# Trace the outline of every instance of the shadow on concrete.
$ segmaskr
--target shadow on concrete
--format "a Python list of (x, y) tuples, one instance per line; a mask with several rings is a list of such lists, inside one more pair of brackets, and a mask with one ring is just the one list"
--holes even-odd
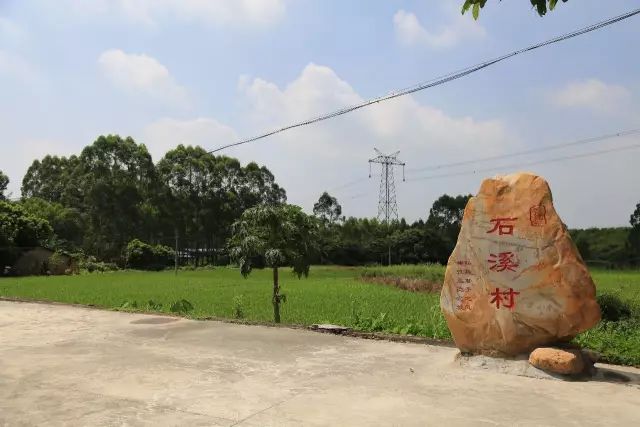
[(621, 383), (640, 386), (640, 374), (627, 371), (623, 368), (611, 365), (601, 366), (596, 366), (596, 373), (590, 378), (585, 379), (588, 381), (595, 381), (615, 383)]

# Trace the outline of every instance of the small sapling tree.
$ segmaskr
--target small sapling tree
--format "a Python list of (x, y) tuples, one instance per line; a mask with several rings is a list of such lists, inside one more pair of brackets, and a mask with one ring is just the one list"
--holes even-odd
[(318, 227), (315, 218), (308, 216), (297, 206), (284, 204), (280, 205), (260, 205), (246, 210), (233, 226), (233, 235), (229, 243), (231, 257), (239, 264), (241, 273), (245, 278), (251, 273), (255, 259), (263, 258), (266, 266), (273, 270), (273, 294), (272, 299), (275, 323), (280, 323), (280, 304), (285, 301), (285, 295), (280, 293), (279, 278), (279, 267), (290, 266), (297, 277), (308, 276), (310, 265), (318, 249)]

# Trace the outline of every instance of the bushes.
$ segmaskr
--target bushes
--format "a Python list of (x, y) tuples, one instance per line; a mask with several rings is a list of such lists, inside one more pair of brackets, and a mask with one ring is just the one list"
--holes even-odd
[(632, 299), (623, 299), (617, 294), (604, 293), (597, 296), (597, 300), (601, 308), (602, 320), (597, 326), (577, 336), (575, 341), (579, 344), (601, 353), (603, 362), (640, 366), (640, 307), (637, 302)]
[(602, 362), (640, 366), (640, 319), (636, 318), (629, 318), (618, 321), (611, 321), (603, 320), (595, 327), (579, 335), (575, 340), (579, 345), (589, 348), (598, 352), (602, 355)]
[(79, 274), (79, 267), (76, 258), (71, 254), (64, 251), (56, 250), (49, 258), (47, 262), (48, 268), (48, 273), (53, 275), (72, 274)]
[(623, 301), (619, 296), (612, 294), (601, 294), (597, 296), (597, 301), (600, 306), (602, 318), (603, 321), (617, 321), (630, 318), (632, 316), (633, 312), (631, 305), (627, 302)]
[(20, 256), (24, 249), (41, 246), (46, 240), (52, 237), (53, 231), (50, 225), (46, 220), (37, 217), (29, 213), (21, 206), (15, 203), (0, 200), (0, 268), (12, 265)]
[(145, 270), (161, 270), (172, 264), (174, 255), (174, 251), (169, 247), (161, 245), (152, 245), (135, 239), (128, 243), (125, 253), (126, 263), (128, 267)]
[(79, 263), (79, 268), (84, 271), (91, 273), (96, 272), (100, 272), (117, 271), (118, 267), (115, 263), (110, 263), (97, 261), (95, 257), (91, 256), (85, 257), (87, 258), (82, 258)]

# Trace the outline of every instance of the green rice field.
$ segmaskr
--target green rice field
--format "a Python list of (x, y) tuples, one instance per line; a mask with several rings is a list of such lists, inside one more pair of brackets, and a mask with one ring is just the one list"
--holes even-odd
[[(88, 305), (115, 310), (164, 312), (179, 311), (190, 318), (229, 318), (255, 322), (270, 322), (273, 315), (271, 301), (271, 270), (256, 270), (245, 280), (236, 268), (221, 268), (191, 271), (181, 270), (176, 277), (173, 271), (153, 272), (130, 271), (84, 274), (73, 276), (40, 276), (0, 279), (0, 297), (63, 302)], [(388, 285), (363, 281), (362, 277), (407, 277), (436, 282), (442, 280), (444, 272), (443, 266), (406, 266), (352, 268), (344, 267), (312, 267), (309, 278), (298, 279), (286, 270), (280, 273), (282, 291), (287, 297), (281, 309), (282, 322), (287, 324), (308, 325), (319, 323), (339, 324), (359, 330), (414, 335), (450, 341), (451, 337), (439, 308), (439, 295), (435, 293), (411, 292)], [(605, 361), (640, 366), (640, 271), (616, 271), (592, 270), (599, 295), (607, 294), (606, 311), (610, 320), (604, 320), (595, 328), (577, 337), (575, 342), (603, 353)], [(193, 306), (193, 310), (180, 310), (175, 303), (184, 299)]]

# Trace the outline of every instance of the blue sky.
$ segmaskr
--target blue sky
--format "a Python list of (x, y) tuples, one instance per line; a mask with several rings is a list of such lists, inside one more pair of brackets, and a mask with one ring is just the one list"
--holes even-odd
[[(157, 162), (170, 147), (183, 143), (212, 148), (444, 74), (638, 7), (638, 1), (570, 0), (542, 19), (522, 1), (490, 1), (478, 22), (459, 14), (460, 1), (164, 0), (0, 0), (0, 127), (3, 132), (0, 168), (11, 177), (10, 191), (17, 197), (22, 177), (31, 161), (47, 154), (75, 154), (102, 133), (129, 135), (147, 146)], [(640, 16), (596, 32), (522, 55), (455, 82), (225, 152), (245, 162), (255, 160), (268, 166), (287, 190), (289, 201), (309, 210), (322, 191), (329, 190), (341, 201), (346, 215), (376, 216), (378, 183), (375, 177), (347, 187), (342, 185), (368, 176), (367, 159), (374, 157), (373, 146), (388, 152), (399, 150), (407, 166), (407, 183), (397, 183), (399, 213), (409, 219), (425, 217), (434, 199), (443, 194), (476, 193), (483, 177), (520, 170), (504, 166), (637, 144), (637, 135), (582, 147), (438, 171), (451, 173), (496, 167), (495, 171), (428, 180), (415, 179), (429, 174), (414, 169), (565, 142), (640, 126), (640, 57), (634, 52), (640, 39)], [(640, 149), (526, 167), (549, 180), (559, 214), (570, 227), (625, 225), (640, 196)]]

